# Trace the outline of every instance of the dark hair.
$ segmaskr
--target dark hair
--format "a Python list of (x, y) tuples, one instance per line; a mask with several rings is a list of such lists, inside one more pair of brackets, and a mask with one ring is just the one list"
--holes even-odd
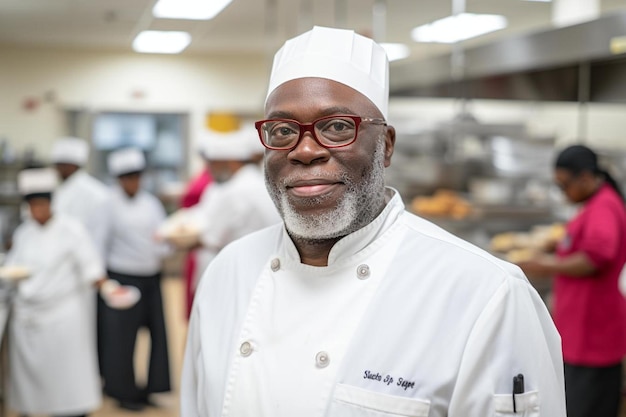
[(50, 200), (51, 200), (52, 196), (52, 192), (40, 192), (36, 193), (32, 193), (24, 195), (23, 199), (27, 202), (32, 199), (39, 198), (44, 198)]
[(561, 151), (558, 156), (555, 163), (556, 168), (564, 169), (571, 172), (575, 175), (579, 175), (583, 172), (588, 171), (595, 175), (601, 176), (618, 194), (624, 201), (624, 196), (619, 185), (613, 177), (605, 170), (599, 167), (597, 154), (589, 148), (583, 145), (572, 145)]
[(134, 170), (136, 171), (127, 172), (120, 174), (117, 175), (117, 178), (122, 178), (126, 177), (139, 176), (143, 173), (143, 170)]

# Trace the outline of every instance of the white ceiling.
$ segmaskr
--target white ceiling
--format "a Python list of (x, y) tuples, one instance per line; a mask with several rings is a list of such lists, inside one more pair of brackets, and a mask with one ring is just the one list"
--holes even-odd
[[(149, 29), (190, 31), (193, 41), (183, 54), (199, 54), (219, 52), (248, 53), (271, 53), (285, 40), (315, 25), (348, 27), (367, 34), (372, 34), (374, 0), (235, 0), (215, 19), (208, 21), (190, 21), (153, 18), (151, 12), (155, 0), (0, 0), (0, 44), (31, 45), (61, 48), (80, 48), (131, 51), (131, 41), (139, 31)], [(385, 27), (376, 26), (378, 30), (385, 29), (381, 41), (406, 43), (410, 45), (413, 58), (442, 54), (448, 51), (449, 45), (419, 44), (410, 41), (410, 31), (413, 27), (451, 14), (451, 0), (386, 0)], [(466, 42), (466, 46), (487, 42), (503, 36), (547, 29), (551, 24), (552, 5), (548, 3), (517, 0), (466, 0), (466, 12), (504, 14), (510, 22), (507, 29)], [(626, 8), (626, 0), (599, 0), (602, 13)]]

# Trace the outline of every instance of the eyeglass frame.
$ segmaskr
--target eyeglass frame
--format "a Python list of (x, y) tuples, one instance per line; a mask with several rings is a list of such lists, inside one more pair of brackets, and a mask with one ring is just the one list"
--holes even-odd
[[(341, 114), (320, 117), (309, 123), (301, 123), (296, 120), (279, 118), (259, 120), (254, 123), (256, 129), (259, 135), (259, 139), (264, 147), (270, 150), (287, 151), (291, 151), (297, 147), (306, 132), (310, 132), (317, 144), (326, 149), (335, 149), (351, 145), (356, 141), (361, 123), (370, 123), (385, 126), (387, 126), (387, 121), (379, 118), (367, 118), (355, 115)], [(350, 141), (344, 144), (336, 145), (327, 145), (322, 143), (317, 136), (315, 132), (315, 124), (323, 120), (337, 118), (341, 117), (353, 119), (355, 126), (355, 131), (354, 138)], [(299, 134), (298, 138), (291, 147), (285, 148), (277, 147), (273, 147), (265, 143), (263, 137), (263, 133), (261, 129), (262, 125), (268, 122), (285, 122), (297, 124), (299, 128)]]

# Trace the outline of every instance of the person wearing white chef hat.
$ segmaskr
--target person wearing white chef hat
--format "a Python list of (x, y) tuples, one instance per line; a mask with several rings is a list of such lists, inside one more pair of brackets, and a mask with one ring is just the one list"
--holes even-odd
[[(154, 196), (141, 188), (141, 176), (146, 167), (146, 160), (142, 150), (135, 148), (124, 148), (112, 152), (107, 158), (109, 173), (116, 178), (118, 183), (112, 187), (107, 218), (106, 263), (109, 276), (123, 284), (138, 287), (142, 297), (134, 307), (123, 311), (112, 309), (101, 299), (98, 304), (98, 342), (100, 365), (104, 383), (104, 392), (118, 401), (120, 407), (135, 411), (140, 410), (150, 403), (149, 394), (170, 391), (169, 359), (161, 291), (162, 258), (170, 253), (168, 246), (156, 240), (155, 232), (166, 216), (162, 203)], [(136, 383), (133, 358), (138, 330), (143, 327), (149, 329), (151, 351), (146, 386), (139, 387)]]
[(100, 221), (106, 206), (108, 191), (106, 186), (87, 172), (85, 168), (89, 158), (89, 146), (86, 140), (74, 137), (63, 137), (54, 142), (51, 154), (51, 160), (60, 176), (62, 181), (56, 191), (53, 203), (53, 211), (58, 214), (64, 214), (76, 218), (84, 224), (100, 254), (104, 254), (104, 242), (105, 236), (104, 223)]
[[(162, 235), (174, 245), (180, 246), (178, 237), (180, 230), (197, 230), (196, 237), (193, 243), (197, 250), (197, 264), (193, 287), (195, 288), (206, 267), (219, 251), (231, 242), (245, 235), (280, 222), (280, 217), (265, 187), (262, 170), (256, 160), (259, 152), (263, 152), (263, 148), (254, 130), (250, 128), (243, 128), (237, 131), (225, 133), (212, 132), (204, 137), (202, 143), (202, 153), (208, 164), (214, 183), (204, 191), (198, 205), (174, 213), (162, 227)], [(185, 241), (185, 247), (192, 245), (189, 241)]]
[[(51, 211), (51, 200), (57, 188), (57, 173), (51, 168), (25, 169), (18, 174), (18, 190), (28, 204), (31, 216), (15, 230), (12, 247), (7, 255), (3, 268), (20, 267), (26, 274), (18, 284), (13, 299), (9, 343), (9, 407), (24, 415), (41, 414), (72, 416), (85, 415), (99, 407), (101, 399), (95, 336), (95, 322), (89, 311), (93, 308), (94, 288), (99, 288), (104, 300), (113, 306), (125, 301), (117, 296), (118, 283), (107, 278), (104, 266), (84, 226), (77, 220)], [(123, 307), (132, 305), (132, 301)]]
[(551, 417), (565, 417), (564, 385), (560, 339), (545, 305), (519, 268), (495, 257), (405, 210), (400, 193), (385, 185), (384, 169), (391, 164), (396, 130), (388, 124), (388, 62), (382, 46), (350, 30), (317, 27), (286, 42), (274, 58), (265, 105), (265, 119), (255, 123), (265, 149), (264, 164), (267, 187), (284, 223), (242, 238), (220, 252), (207, 269), (199, 287), (190, 321), (181, 387), (181, 417), (299, 416), (314, 417), (389, 415), (455, 417), (520, 414)]

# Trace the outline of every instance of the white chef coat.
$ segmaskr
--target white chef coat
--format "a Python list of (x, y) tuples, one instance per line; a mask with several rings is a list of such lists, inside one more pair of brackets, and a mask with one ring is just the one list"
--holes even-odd
[(88, 292), (94, 298), (94, 282), (105, 276), (105, 271), (97, 252), (83, 225), (74, 219), (55, 214), (46, 224), (41, 225), (33, 220), (28, 220), (19, 226), (14, 234), (13, 245), (7, 256), (6, 264), (25, 266), (31, 270), (30, 277), (19, 283), (13, 302), (13, 310), (10, 328), (9, 349), (10, 382), (9, 405), (24, 414), (43, 413), (57, 415), (81, 414), (96, 409), (102, 400), (97, 360), (95, 322), (92, 315), (85, 313), (94, 306), (86, 301)]
[(0, 346), (3, 340), (5, 332), (9, 314), (9, 307), (11, 291), (11, 283), (4, 282), (0, 279)]
[(334, 244), (326, 268), (301, 264), (295, 247), (281, 225), (245, 237), (224, 249), (210, 265), (199, 288), (190, 322), (181, 389), (181, 417), (244, 416), (405, 416), (452, 417), (513, 415), (512, 376), (522, 373), (525, 377), (525, 393), (516, 395), (516, 411), (525, 416), (565, 417), (563, 370), (560, 339), (544, 303), (518, 268), (495, 257), (406, 211), (397, 191), (376, 221)]
[(245, 235), (271, 225), (279, 223), (281, 219), (276, 208), (267, 191), (262, 170), (257, 164), (247, 164), (242, 167), (227, 181), (223, 183), (213, 183), (203, 193), (199, 204), (187, 209), (202, 231), (201, 236), (202, 248), (197, 251), (196, 284), (210, 262), (219, 251), (229, 243)]
[(109, 196), (108, 187), (88, 174), (88, 173), (81, 169), (74, 173), (68, 178), (55, 190), (52, 201), (53, 212), (57, 214), (63, 214), (77, 219), (83, 223), (94, 242), (100, 254), (104, 257), (104, 245), (106, 233), (106, 225), (102, 220), (102, 216), (105, 215), (106, 205)]
[(109, 270), (124, 274), (145, 276), (157, 274), (161, 269), (161, 262), (163, 257), (170, 253), (169, 246), (157, 240), (156, 233), (159, 226), (165, 219), (166, 213), (160, 201), (153, 195), (141, 190), (134, 197), (129, 197), (118, 184), (111, 187), (110, 203), (107, 218), (107, 250), (106, 263)]

